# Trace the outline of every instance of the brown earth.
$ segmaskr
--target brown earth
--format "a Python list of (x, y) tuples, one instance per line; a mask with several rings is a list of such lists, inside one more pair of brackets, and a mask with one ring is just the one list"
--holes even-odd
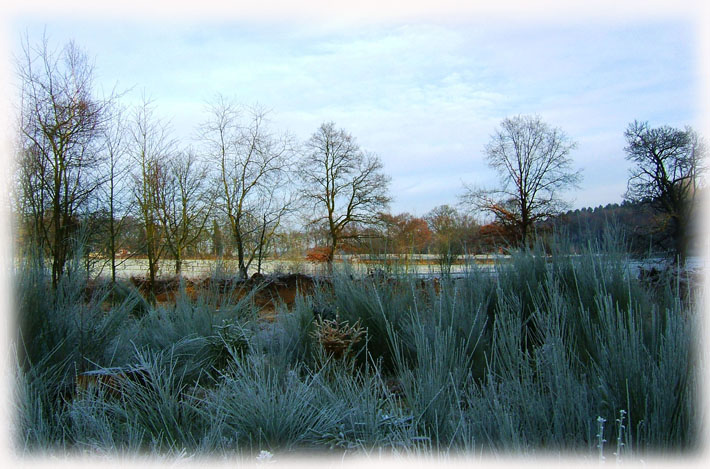
[[(316, 287), (317, 279), (303, 274), (293, 274), (274, 276), (266, 276), (259, 274), (254, 274), (251, 278), (244, 280), (233, 278), (218, 279), (208, 278), (195, 281), (183, 278), (184, 288), (185, 293), (190, 300), (194, 301), (201, 295), (213, 293), (220, 295), (230, 294), (233, 300), (240, 300), (250, 293), (261, 317), (268, 320), (274, 320), (277, 305), (283, 304), (290, 308), (294, 303), (298, 294), (305, 295), (312, 293)], [(177, 297), (180, 293), (180, 278), (176, 277), (156, 279), (155, 284), (156, 303), (161, 304), (175, 302)], [(132, 276), (131, 281), (143, 295), (149, 294), (149, 280)]]
[[(242, 280), (235, 277), (219, 279), (209, 278), (193, 280), (183, 278), (184, 292), (190, 300), (195, 301), (201, 295), (207, 295), (230, 296), (232, 300), (240, 300), (250, 293), (261, 318), (271, 321), (275, 319), (277, 306), (282, 304), (289, 308), (293, 306), (298, 295), (308, 295), (314, 292), (318, 285), (325, 286), (330, 286), (329, 279), (321, 277), (314, 277), (303, 274), (290, 274), (270, 276), (254, 274), (250, 279)], [(174, 303), (180, 293), (180, 285), (181, 279), (177, 277), (156, 279), (155, 286), (156, 303), (161, 304)], [(399, 285), (399, 280), (380, 272), (372, 272), (361, 280), (383, 282), (393, 287)], [(428, 285), (432, 285), (436, 294), (441, 290), (438, 278), (420, 279), (416, 281), (416, 287), (424, 291), (428, 291)], [(150, 290), (148, 280), (140, 277), (132, 277), (131, 281), (146, 298)]]

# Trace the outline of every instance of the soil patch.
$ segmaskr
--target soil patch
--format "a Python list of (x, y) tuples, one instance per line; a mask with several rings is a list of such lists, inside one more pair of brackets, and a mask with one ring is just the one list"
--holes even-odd
[[(209, 278), (194, 280), (184, 278), (174, 277), (156, 279), (154, 285), (156, 300), (157, 304), (174, 303), (181, 293), (181, 282), (184, 287), (184, 293), (190, 300), (195, 301), (200, 295), (207, 294), (230, 295), (232, 299), (238, 300), (243, 298), (250, 292), (253, 296), (254, 305), (258, 308), (260, 315), (266, 319), (274, 319), (277, 305), (283, 304), (290, 308), (295, 302), (297, 295), (306, 295), (313, 292), (320, 280), (304, 274), (286, 274), (265, 276), (258, 273), (247, 279), (240, 279), (235, 277), (219, 278)], [(143, 295), (147, 296), (150, 290), (150, 281), (140, 277), (131, 277), (131, 283), (138, 288)]]

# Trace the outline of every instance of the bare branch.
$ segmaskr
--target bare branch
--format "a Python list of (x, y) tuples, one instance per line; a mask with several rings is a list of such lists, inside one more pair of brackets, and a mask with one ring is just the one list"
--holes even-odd
[(657, 128), (651, 128), (648, 123), (635, 121), (629, 125), (625, 133), (627, 144), (626, 150), (628, 160), (637, 164), (630, 171), (626, 195), (627, 200), (638, 202), (648, 202), (661, 214), (667, 218), (669, 235), (672, 240), (674, 254), (682, 258), (686, 255), (688, 241), (691, 233), (690, 224), (693, 217), (692, 212), (697, 207), (696, 198), (705, 169), (704, 162), (706, 150), (703, 140), (690, 128), (682, 130), (664, 126)]
[(300, 178), (304, 186), (304, 198), (310, 202), (314, 213), (308, 214), (311, 224), (324, 225), (325, 230), (329, 233), (331, 245), (329, 259), (331, 263), (340, 240), (345, 236), (344, 232), (350, 224), (370, 224), (378, 222), (378, 213), (389, 204), (390, 198), (387, 192), (390, 178), (382, 173), (382, 163), (376, 155), (363, 152), (352, 136), (343, 130), (336, 130), (334, 122), (323, 123), (305, 144), (306, 153), (299, 171)]
[(202, 125), (202, 138), (207, 143), (208, 155), (219, 161), (217, 180), (218, 191), (216, 198), (217, 209), (227, 218), (237, 251), (240, 274), (245, 278), (254, 259), (263, 255), (281, 220), (293, 205), (294, 199), (290, 189), (289, 178), (294, 154), (290, 137), (286, 135), (275, 135), (269, 128), (266, 111), (256, 106), (242, 111), (234, 104), (219, 96), (210, 107), (210, 119)]
[(461, 199), (462, 203), (493, 214), (501, 224), (514, 227), (521, 244), (526, 245), (528, 236), (535, 222), (559, 214), (565, 205), (558, 195), (559, 191), (565, 188), (577, 186), (581, 178), (580, 172), (572, 170), (569, 155), (576, 145), (562, 130), (550, 127), (537, 116), (517, 116), (512, 118), (506, 118), (492, 136), (485, 149), (489, 165), (498, 172), (500, 179), (500, 188), (484, 190), (466, 187)]

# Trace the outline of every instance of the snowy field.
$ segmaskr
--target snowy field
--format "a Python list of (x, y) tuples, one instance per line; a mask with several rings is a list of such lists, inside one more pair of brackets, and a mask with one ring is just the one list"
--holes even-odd
[[(363, 256), (339, 256), (336, 260), (336, 268), (349, 268), (356, 272), (365, 274), (376, 271), (389, 271), (410, 274), (424, 277), (441, 275), (441, 268), (435, 255), (416, 255), (406, 259), (402, 258), (397, 260), (396, 256), (379, 257)], [(321, 263), (279, 259), (268, 259), (262, 262), (261, 272), (266, 275), (276, 273), (301, 273), (312, 275), (325, 274), (325, 265)], [(450, 275), (460, 275), (475, 265), (478, 268), (493, 273), (496, 263), (504, 262), (510, 257), (505, 255), (478, 255), (476, 256), (461, 256), (458, 262), (450, 267)], [(182, 262), (182, 275), (187, 278), (204, 278), (215, 272), (218, 262), (214, 260), (191, 259)], [(123, 259), (117, 269), (117, 277), (124, 278), (147, 276), (148, 270), (147, 259)], [(642, 261), (631, 260), (629, 264), (631, 272), (637, 272), (640, 267), (649, 268), (653, 267), (661, 268), (667, 263), (661, 258), (652, 258)], [(704, 270), (707, 262), (701, 256), (691, 256), (686, 263), (686, 268), (691, 271)], [(111, 275), (108, 263), (98, 259), (92, 269), (93, 275), (104, 276)], [(174, 261), (165, 260), (160, 263), (158, 276), (174, 276)], [(237, 260), (222, 260), (221, 267), (224, 272), (238, 272)], [(257, 271), (257, 264), (253, 262), (249, 269), (250, 275)], [(387, 266), (383, 261), (389, 261)]]

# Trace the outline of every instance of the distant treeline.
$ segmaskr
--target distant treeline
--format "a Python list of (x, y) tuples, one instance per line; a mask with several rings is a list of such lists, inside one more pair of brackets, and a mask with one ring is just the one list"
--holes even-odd
[[(628, 250), (635, 254), (645, 254), (670, 250), (672, 241), (667, 221), (655, 211), (649, 202), (633, 202), (625, 201), (621, 203), (611, 203), (603, 206), (589, 207), (567, 211), (555, 218), (547, 220), (538, 224), (537, 228), (540, 233), (552, 232), (566, 240), (573, 249), (577, 250), (582, 249), (589, 243), (600, 242), (613, 231), (615, 235), (622, 235), (624, 243)], [(692, 252), (697, 240), (693, 237), (690, 246)]]

